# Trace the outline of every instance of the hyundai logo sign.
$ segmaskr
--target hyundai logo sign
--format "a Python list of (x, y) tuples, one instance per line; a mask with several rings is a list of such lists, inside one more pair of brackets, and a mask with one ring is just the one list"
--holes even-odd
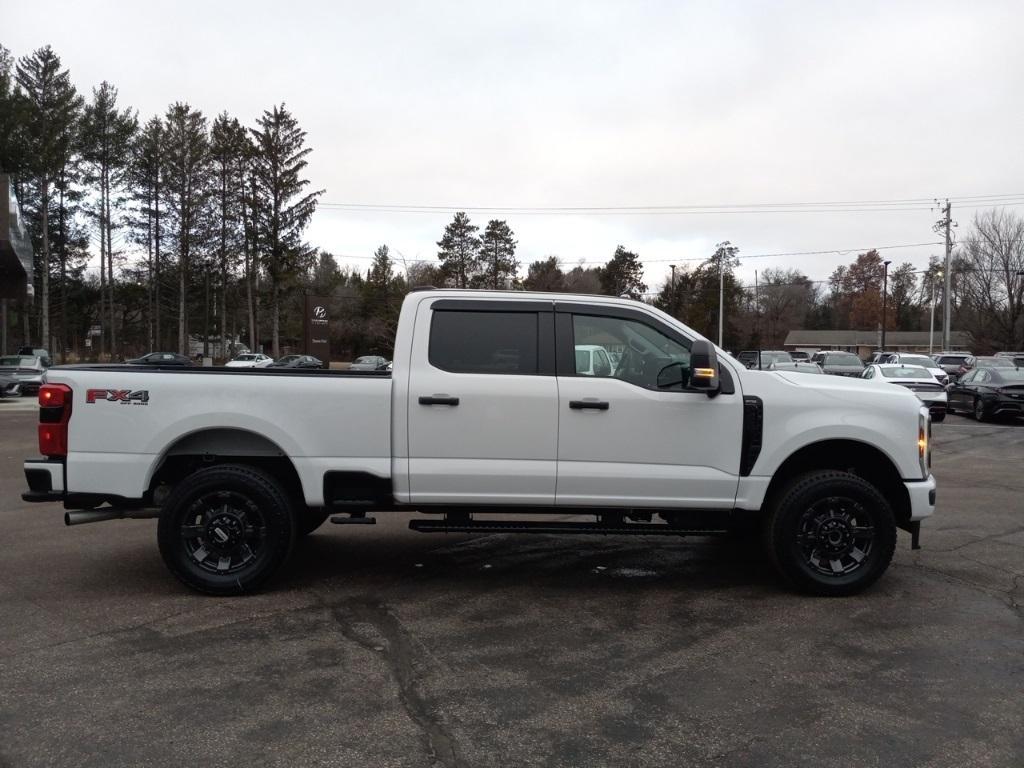
[(315, 319), (321, 320), (325, 319), (327, 315), (327, 312), (325, 307), (321, 305), (314, 306), (313, 315)]

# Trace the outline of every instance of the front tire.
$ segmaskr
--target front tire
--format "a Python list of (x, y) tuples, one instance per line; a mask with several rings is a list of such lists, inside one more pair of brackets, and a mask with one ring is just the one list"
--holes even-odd
[(990, 418), (983, 400), (979, 398), (975, 398), (973, 406), (973, 414), (975, 419), (979, 422), (986, 422)]
[(276, 480), (262, 471), (244, 465), (220, 465), (197, 471), (176, 485), (163, 505), (158, 526), (158, 542), (162, 558), (171, 572), (186, 585), (198, 591), (215, 595), (235, 595), (256, 591), (289, 557), (297, 536), (297, 525), (289, 496)]
[(932, 421), (935, 423), (939, 423), (945, 421), (946, 413), (950, 411), (947, 407), (947, 410), (932, 415)]
[(779, 494), (773, 504), (765, 528), (765, 547), (774, 566), (783, 577), (800, 591), (821, 596), (840, 596), (856, 594), (874, 583), (887, 568), (893, 556), (896, 542), (896, 527), (890, 505), (876, 488), (858, 476), (845, 472), (826, 470), (809, 473), (796, 478)]

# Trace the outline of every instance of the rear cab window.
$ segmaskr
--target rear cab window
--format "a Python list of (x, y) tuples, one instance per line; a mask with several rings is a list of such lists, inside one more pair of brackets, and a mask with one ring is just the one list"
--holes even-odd
[(513, 375), (537, 375), (539, 371), (538, 350), (539, 321), (537, 312), (503, 312), (446, 309), (434, 311), (431, 321), (427, 360), (434, 367), (454, 373)]

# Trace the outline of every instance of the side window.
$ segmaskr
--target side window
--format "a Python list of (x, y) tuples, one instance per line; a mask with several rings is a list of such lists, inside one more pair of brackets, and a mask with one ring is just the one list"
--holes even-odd
[(868, 367), (863, 374), (863, 378), (868, 379), (873, 378), (874, 374), (874, 367)]
[(538, 314), (531, 312), (494, 312), (443, 310), (434, 312), (431, 321), (428, 357), (430, 364), (445, 371), (464, 373), (537, 375), (538, 371)]
[[(588, 375), (613, 377), (637, 386), (654, 390), (682, 390), (687, 387), (690, 376), (690, 348), (670, 338), (652, 327), (637, 321), (619, 318), (583, 315), (573, 315), (574, 342), (576, 349), (585, 348), (593, 353), (593, 372), (581, 371), (577, 363), (577, 375)], [(611, 363), (617, 356), (617, 362)]]
[(977, 383), (987, 383), (991, 377), (988, 371), (982, 370), (981, 371), (977, 371), (973, 379)]

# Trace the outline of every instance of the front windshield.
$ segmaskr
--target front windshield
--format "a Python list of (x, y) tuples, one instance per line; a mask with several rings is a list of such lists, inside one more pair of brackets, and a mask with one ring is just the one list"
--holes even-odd
[(1012, 360), (1007, 358), (985, 357), (987, 358), (978, 358), (975, 363), (976, 367), (1003, 368), (1014, 368), (1015, 366)]
[(364, 356), (362, 357), (358, 357), (355, 361), (356, 364), (369, 364), (374, 362), (374, 359), (371, 357)]
[(236, 360), (241, 361), (249, 361), (257, 359), (255, 355), (247, 354), (237, 356)]
[(917, 366), (901, 366), (897, 367), (879, 369), (886, 378), (901, 379), (930, 379), (931, 375), (925, 368)]

